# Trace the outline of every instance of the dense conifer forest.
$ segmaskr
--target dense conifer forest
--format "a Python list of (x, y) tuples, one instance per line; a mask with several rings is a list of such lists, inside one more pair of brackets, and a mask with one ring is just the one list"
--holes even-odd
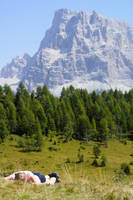
[[(26, 142), (27, 147), (34, 146), (36, 150), (41, 150), (43, 134), (50, 137), (57, 135), (63, 138), (65, 142), (72, 139), (85, 140), (87, 143), (90, 140), (101, 142), (106, 142), (110, 138), (116, 138), (120, 139), (127, 138), (133, 141), (133, 89), (123, 94), (121, 91), (115, 90), (104, 91), (100, 94), (95, 92), (95, 91), (90, 94), (84, 89), (75, 89), (72, 85), (68, 89), (63, 88), (60, 97), (55, 97), (50, 93), (45, 84), (42, 88), (38, 87), (36, 91), (29, 93), (21, 82), (15, 94), (8, 85), (0, 86), (0, 140), (1, 144), (10, 134), (16, 134), (22, 137)], [(19, 145), (24, 145), (22, 140)]]

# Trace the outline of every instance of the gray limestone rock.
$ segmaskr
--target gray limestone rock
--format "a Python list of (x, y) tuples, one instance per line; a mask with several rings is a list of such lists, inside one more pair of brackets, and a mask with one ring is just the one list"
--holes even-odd
[[(85, 88), (89, 91), (96, 90), (113, 89), (117, 88), (123, 91), (131, 89), (133, 85), (133, 27), (123, 22), (112, 19), (106, 18), (94, 11), (92, 13), (88, 13), (85, 11), (78, 12), (65, 9), (61, 9), (56, 11), (51, 28), (46, 32), (45, 36), (41, 42), (40, 47), (36, 53), (32, 58), (26, 54), (22, 57), (18, 57), (12, 60), (13, 61), (2, 69), (0, 75), (0, 84), (6, 83), (10, 85), (18, 84), (21, 80), (30, 92), (38, 86), (46, 84), (51, 91), (56, 95), (60, 94), (62, 87), (67, 87), (71, 85), (78, 88)], [(14, 80), (10, 83), (11, 78)], [(14, 79), (17, 78), (17, 83)]]

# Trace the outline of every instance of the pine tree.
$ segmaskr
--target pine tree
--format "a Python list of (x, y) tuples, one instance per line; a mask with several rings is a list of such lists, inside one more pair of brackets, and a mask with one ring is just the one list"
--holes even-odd
[(101, 142), (104, 141), (108, 140), (107, 139), (108, 134), (109, 130), (108, 127), (108, 123), (106, 119), (104, 118), (100, 120), (99, 127), (99, 132), (97, 140)]
[(10, 85), (9, 87), (6, 83), (3, 88), (3, 92), (6, 97), (6, 99), (10, 100), (10, 101), (14, 102), (15, 96), (10, 87)]
[(77, 119), (81, 116), (79, 115), (85, 114), (85, 109), (79, 96), (78, 92), (75, 92), (70, 98), (71, 105), (74, 113), (75, 114), (75, 118)]
[(97, 95), (95, 91), (93, 91), (91, 95), (93, 103), (95, 103)]
[(49, 113), (51, 116), (51, 117), (55, 118), (54, 117), (54, 111), (53, 106), (50, 100), (49, 96), (44, 97), (44, 95), (41, 97), (44, 98), (40, 100), (43, 102), (41, 102), (45, 113), (46, 113), (47, 118)]
[(38, 100), (37, 99), (33, 99), (31, 105), (32, 103), (31, 107), (33, 112), (36, 118), (37, 117), (38, 118), (41, 126), (42, 133), (44, 134), (47, 127), (47, 118), (42, 106)]
[(66, 89), (63, 87), (61, 93), (61, 98), (65, 98), (67, 95)]
[(60, 131), (60, 127), (61, 129), (60, 124), (60, 113), (58, 109), (58, 107), (55, 111), (55, 124), (57, 131)]
[(93, 109), (94, 105), (91, 98), (91, 94), (90, 96), (89, 94), (88, 99), (86, 103), (86, 110), (87, 116), (90, 118), (88, 119), (92, 119), (94, 117), (93, 113)]
[(49, 96), (50, 96), (50, 92), (45, 84), (42, 89), (42, 95)]
[(133, 140), (133, 114), (131, 114), (129, 115), (128, 124), (128, 132), (129, 132), (128, 136), (130, 140)]
[(35, 131), (34, 135), (35, 143), (34, 145), (36, 150), (39, 151), (41, 151), (43, 146), (43, 140), (41, 128), (38, 118), (36, 118), (35, 123)]
[(41, 103), (42, 93), (42, 89), (39, 85), (36, 90), (36, 97)]
[(17, 118), (17, 131), (15, 131), (19, 134), (17, 135), (21, 135), (27, 132), (25, 132), (25, 127), (23, 127), (22, 118), (24, 122), (24, 117), (26, 121), (25, 112), (26, 114), (26, 110), (24, 102), (21, 96), (16, 96), (16, 101), (15, 99), (16, 103), (15, 102), (16, 106)]
[(27, 134), (25, 135), (32, 136), (34, 134), (35, 130), (35, 117), (32, 111), (27, 108), (27, 109), (24, 110), (24, 115), (20, 118), (18, 115), (18, 126), (17, 130), (20, 135)]
[(67, 96), (64, 100), (65, 105), (66, 107), (67, 113), (68, 113), (70, 117), (72, 122), (75, 123), (75, 116), (71, 106), (70, 101), (68, 97)]
[(0, 143), (5, 141), (5, 140), (7, 137), (9, 133), (8, 129), (7, 128), (6, 124), (4, 120), (0, 119)]
[(8, 122), (7, 122), (10, 132), (11, 133), (15, 133), (17, 125), (17, 122), (16, 109), (15, 105), (10, 101), (9, 100), (6, 104), (6, 110)]
[(17, 90), (16, 97), (16, 103), (18, 101), (21, 96), (22, 100), (23, 98), (24, 104), (27, 108), (28, 106), (29, 108), (31, 97), (27, 90), (23, 84), (24, 83), (20, 83)]
[(7, 118), (6, 111), (2, 103), (0, 103), (0, 120), (8, 121), (7, 120)]
[(81, 115), (79, 119), (79, 126), (78, 124), (79, 135), (81, 139), (85, 138), (88, 143), (89, 138), (89, 134), (90, 134), (89, 130), (92, 128), (89, 120), (87, 116), (85, 115)]
[(48, 114), (48, 130), (55, 131), (56, 131), (56, 128), (54, 120), (51, 116), (52, 115)]
[(60, 123), (59, 121), (60, 125), (60, 131), (63, 131), (64, 128), (63, 123), (64, 123), (63, 120), (63, 113), (61, 107), (60, 103), (57, 109), (59, 113), (59, 117)]
[(100, 107), (96, 102), (93, 106), (93, 112), (92, 110), (93, 114), (94, 119), (95, 117), (96, 124), (98, 124), (99, 120), (100, 122), (101, 116), (101, 111)]
[(98, 133), (97, 131), (95, 119), (93, 117), (92, 122), (92, 130), (91, 137), (92, 139), (96, 139), (97, 141)]

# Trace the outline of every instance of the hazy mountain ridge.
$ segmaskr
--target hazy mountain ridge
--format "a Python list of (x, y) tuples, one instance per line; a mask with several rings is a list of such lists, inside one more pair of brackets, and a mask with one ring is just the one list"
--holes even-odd
[[(22, 81), (30, 91), (40, 85), (47, 84), (48, 88), (55, 94), (59, 94), (63, 86), (68, 86), (71, 84), (77, 87), (87, 88), (88, 91), (113, 88), (113, 89), (117, 88), (123, 90), (128, 90), (132, 88), (133, 82), (133, 28), (124, 22), (120, 22), (114, 19), (109, 19), (102, 16), (93, 11), (91, 14), (84, 11), (77, 12), (66, 9), (61, 9), (56, 11), (51, 28), (46, 33), (44, 38), (41, 42), (40, 47), (36, 54), (31, 58), (25, 55), (23, 58), (18, 57), (15, 59), (8, 65), (1, 70), (0, 84), (6, 82), (11, 85), (17, 85), (19, 81)], [(17, 81), (10, 84), (9, 79), (10, 78)]]

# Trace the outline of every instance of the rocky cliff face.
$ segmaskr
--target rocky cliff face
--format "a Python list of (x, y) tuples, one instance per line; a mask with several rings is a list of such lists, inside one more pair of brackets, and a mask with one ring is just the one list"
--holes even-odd
[[(133, 85), (133, 27), (130, 26), (123, 22), (120, 22), (114, 19), (109, 19), (97, 14), (94, 10), (92, 13), (82, 12), (77, 12), (66, 9), (60, 9), (55, 14), (51, 28), (46, 33), (45, 37), (41, 42), (40, 47), (36, 54), (31, 59), (27, 54), (22, 58), (18, 57), (15, 59), (8, 65), (2, 69), (1, 73), (0, 84), (5, 82), (11, 85), (17, 85), (19, 81), (22, 81), (30, 91), (36, 88), (37, 86), (46, 84), (51, 91), (56, 95), (59, 95), (62, 87), (66, 87), (70, 85), (80, 88), (85, 88), (90, 92), (93, 90), (113, 89), (117, 88), (123, 91), (131, 89)], [(8, 80), (12, 78), (12, 83)], [(17, 82), (13, 82), (16, 78)]]

